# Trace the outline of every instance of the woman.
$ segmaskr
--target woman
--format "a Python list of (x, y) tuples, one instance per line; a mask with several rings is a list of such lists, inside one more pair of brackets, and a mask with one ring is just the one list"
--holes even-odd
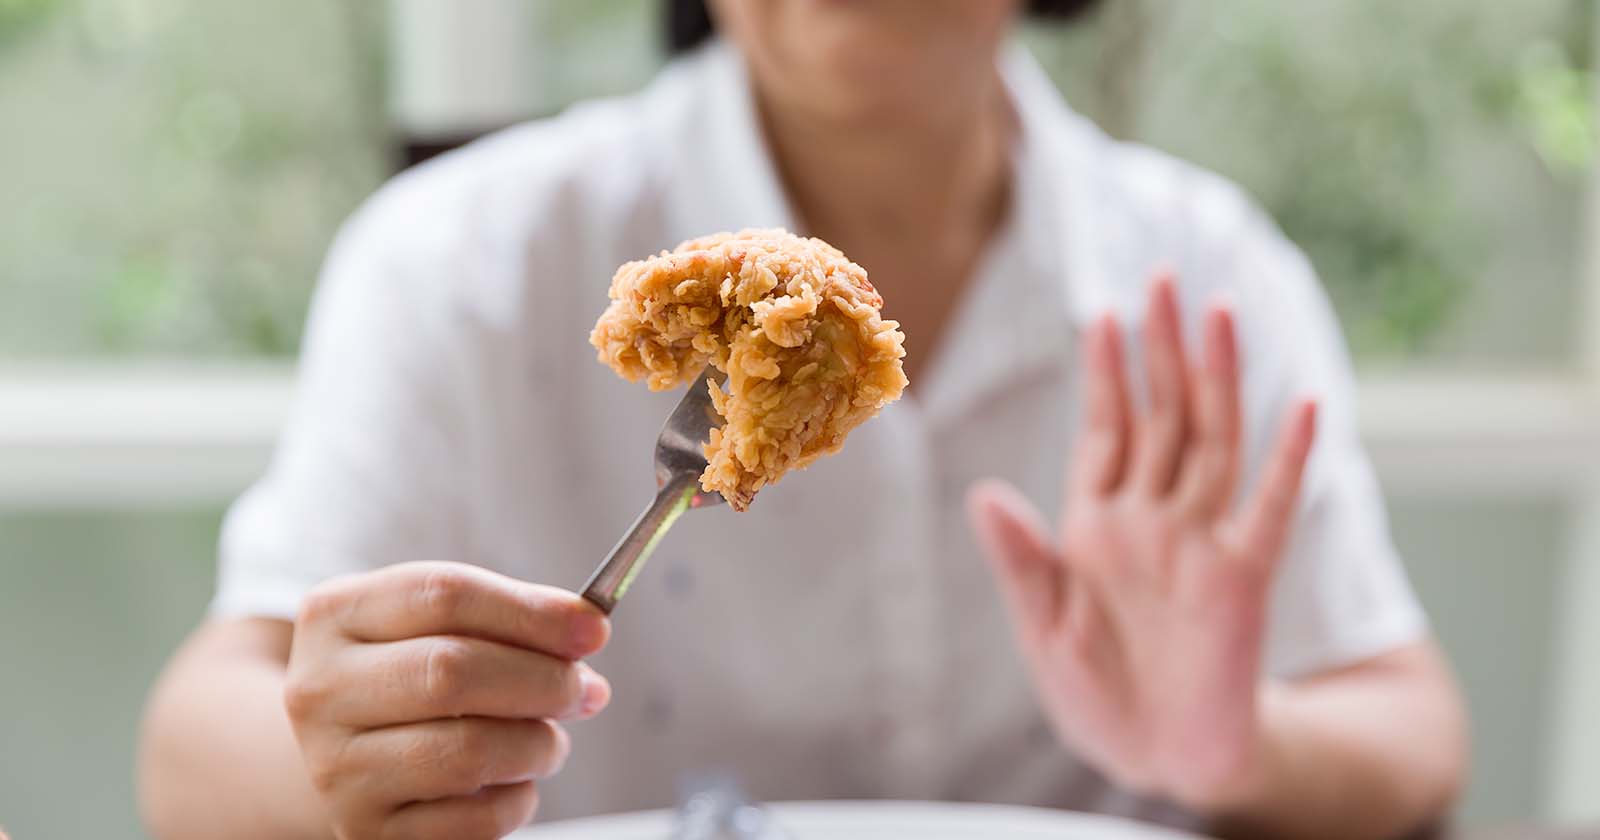
[[(310, 325), (297, 406), (269, 474), (230, 513), (214, 614), (176, 656), (151, 700), (141, 771), (146, 819), (160, 837), (498, 837), (531, 819), (667, 805), (683, 771), (730, 770), (759, 798), (957, 798), (1107, 810), (1285, 837), (1382, 838), (1416, 827), (1446, 807), (1464, 770), (1461, 704), (1390, 546), (1378, 493), (1354, 430), (1348, 362), (1308, 264), (1232, 186), (1148, 150), (1113, 143), (1066, 109), (1026, 54), (1004, 45), (1021, 1), (912, 0), (713, 2), (721, 39), (680, 58), (645, 92), (502, 133), (396, 179), (352, 219), (331, 252)], [(703, 233), (777, 225), (823, 237), (865, 266), (908, 338), (909, 396), (855, 433), (845, 451), (769, 489), (745, 515), (719, 509), (686, 515), (622, 608), (616, 629), (572, 593), (649, 492), (649, 447), (675, 395), (645, 395), (595, 363), (584, 340), (615, 265)], [(1063, 512), (1054, 531), (1037, 511)]]

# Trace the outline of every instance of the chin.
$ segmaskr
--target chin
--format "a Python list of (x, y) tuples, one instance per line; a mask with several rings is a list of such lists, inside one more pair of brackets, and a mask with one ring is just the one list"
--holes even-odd
[(778, 5), (736, 7), (747, 13), (756, 8), (766, 11), (762, 19), (744, 18), (753, 24), (745, 48), (754, 62), (764, 65), (769, 77), (832, 116), (849, 121), (877, 119), (892, 113), (938, 107), (937, 100), (982, 71), (982, 64), (992, 61), (1009, 19), (1006, 4), (958, 0), (772, 0)]

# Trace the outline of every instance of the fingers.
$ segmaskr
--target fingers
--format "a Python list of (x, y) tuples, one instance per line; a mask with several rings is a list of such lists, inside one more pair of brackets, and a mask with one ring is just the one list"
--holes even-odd
[(342, 782), (371, 790), (350, 792), (399, 805), (406, 803), (471, 795), (485, 788), (548, 778), (559, 772), (571, 751), (570, 737), (559, 724), (542, 720), (508, 720), (467, 717), (457, 719), (428, 721), (367, 731), (352, 737), (341, 757)]
[(1235, 327), (1230, 307), (1218, 303), (1206, 315), (1204, 332), (1203, 366), (1194, 378), (1195, 423), (1189, 451), (1185, 455), (1178, 492), (1180, 504), (1200, 517), (1219, 516), (1226, 511), (1233, 495), (1239, 470), (1242, 421), (1239, 365)]
[(352, 645), (341, 652), (329, 668), (305, 677), (312, 684), (303, 687), (314, 692), (321, 678), (344, 688), (325, 692), (323, 714), (327, 720), (356, 729), (440, 718), (483, 716), (502, 718), (574, 718), (595, 715), (610, 698), (609, 684), (587, 665), (495, 642), (463, 636), (433, 636), (385, 643)]
[(1085, 388), (1085, 426), (1076, 445), (1069, 476), (1069, 499), (1082, 499), (1112, 493), (1121, 483), (1130, 442), (1131, 407), (1122, 347), (1121, 330), (1115, 316), (1108, 314), (1101, 318), (1089, 332), (1084, 342), (1087, 377)]
[(1061, 615), (1066, 585), (1065, 572), (1039, 513), (1018, 491), (1004, 482), (989, 480), (975, 485), (968, 495), (969, 517), (980, 544), (995, 570), (1001, 590), (1024, 634), (1042, 632), (1052, 627)]
[(532, 781), (556, 774), (570, 753), (570, 738), (560, 725), (544, 720), (504, 720), (468, 717), (401, 725), (359, 733), (340, 742), (336, 749), (309, 753), (312, 783), (329, 800), (340, 837), (426, 837), (499, 838), (529, 821), (537, 803)]
[(1304, 399), (1292, 408), (1262, 474), (1253, 496), (1244, 509), (1239, 525), (1247, 556), (1261, 558), (1268, 563), (1274, 562), (1281, 553), (1295, 515), (1305, 467), (1315, 436), (1317, 406), (1314, 400)]
[(579, 659), (604, 646), (610, 625), (597, 609), (570, 592), (528, 584), (461, 564), (412, 563), (329, 581), (309, 594), (296, 621), (284, 690), (284, 705), (314, 783), (325, 795), (340, 836), (500, 838), (528, 821), (538, 800), (531, 780), (554, 773), (569, 752), (568, 736), (551, 718), (590, 716), (609, 701), (610, 685)]
[(309, 597), (303, 615), (330, 620), (343, 634), (360, 641), (381, 642), (436, 635), (461, 635), (491, 640), (578, 660), (603, 648), (609, 634), (609, 622), (599, 610), (575, 594), (560, 589), (521, 582), (474, 566), (452, 563), (403, 563), (353, 578), (331, 582)]
[(1165, 496), (1172, 489), (1189, 428), (1188, 364), (1185, 357), (1179, 311), (1174, 281), (1169, 273), (1157, 277), (1151, 289), (1143, 335), (1144, 362), (1149, 400), (1147, 412), (1138, 425), (1138, 444), (1135, 450), (1131, 478), (1134, 487), (1154, 496)]
[(538, 805), (537, 789), (533, 781), (488, 788), (471, 795), (427, 802), (412, 803), (399, 810), (384, 824), (383, 840), (421, 840), (447, 837), (462, 840), (497, 840), (525, 825), (532, 820)]

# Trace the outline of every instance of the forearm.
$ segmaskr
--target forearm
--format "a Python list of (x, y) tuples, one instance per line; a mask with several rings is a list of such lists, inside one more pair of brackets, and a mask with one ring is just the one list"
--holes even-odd
[(1273, 685), (1262, 692), (1259, 760), (1240, 799), (1224, 807), (1218, 832), (1226, 836), (1352, 840), (1402, 837), (1442, 814), (1457, 792), (1466, 764), (1464, 716), (1451, 678), (1431, 643), (1421, 643), (1354, 669), (1293, 684)]
[(321, 801), (310, 782), (281, 701), (289, 629), (259, 624), (243, 637), (232, 628), (204, 627), (175, 656), (152, 693), (143, 726), (139, 763), (140, 807), (148, 830), (163, 840), (187, 840), (191, 838), (331, 838)]

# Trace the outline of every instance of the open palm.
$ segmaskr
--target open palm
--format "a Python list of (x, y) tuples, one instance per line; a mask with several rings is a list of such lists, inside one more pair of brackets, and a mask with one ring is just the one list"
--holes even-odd
[(974, 524), (1003, 588), (1042, 705), (1063, 742), (1123, 786), (1214, 808), (1244, 794), (1257, 767), (1259, 667), (1269, 587), (1293, 518), (1301, 477), (1314, 435), (1315, 404), (1308, 400), (1294, 406), (1253, 491), (1236, 510), (1232, 503), (1240, 472), (1242, 419), (1237, 348), (1231, 312), (1219, 304), (1206, 314), (1203, 363), (1193, 367), (1186, 358), (1173, 282), (1164, 276), (1153, 284), (1143, 339), (1148, 406), (1136, 414), (1130, 397), (1119, 326), (1111, 315), (1100, 320), (1086, 339), (1086, 424), (1073, 453), (1060, 532), (1053, 537), (1034, 508), (1011, 486), (990, 480), (975, 487), (970, 498)]

